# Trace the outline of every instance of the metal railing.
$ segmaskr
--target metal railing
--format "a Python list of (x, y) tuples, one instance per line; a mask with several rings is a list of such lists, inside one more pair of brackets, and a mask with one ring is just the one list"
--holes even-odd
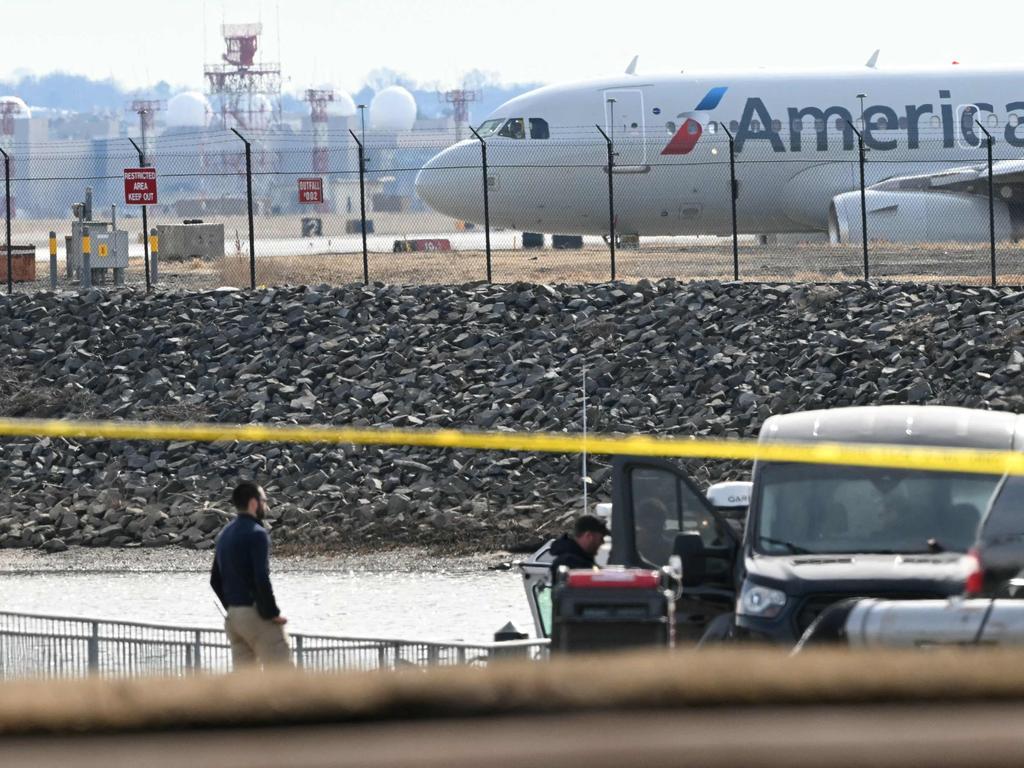
[[(97, 674), (105, 676), (176, 675), (198, 672), (224, 673), (231, 670), (231, 648), (223, 631), (211, 628), (174, 626), (84, 618), (0, 612), (0, 679), (33, 677), (52, 678)], [(387, 670), (406, 667), (471, 664), (483, 665), (502, 658), (545, 658), (548, 640), (530, 640), (490, 643), (468, 643), (300, 634), (291, 634), (293, 658), (299, 668), (320, 671), (349, 670)]]

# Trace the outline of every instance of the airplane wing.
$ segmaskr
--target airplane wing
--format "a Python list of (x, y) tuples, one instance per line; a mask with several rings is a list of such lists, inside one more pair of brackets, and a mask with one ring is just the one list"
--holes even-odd
[[(937, 191), (987, 195), (988, 165), (984, 163), (976, 165), (956, 167), (929, 174), (912, 175), (893, 177), (868, 188), (873, 190), (884, 192), (913, 191)], [(1024, 159), (999, 161), (993, 163), (993, 183), (1005, 186), (1024, 185)], [(1015, 194), (1021, 194), (1024, 198), (1024, 191), (1014, 190)]]

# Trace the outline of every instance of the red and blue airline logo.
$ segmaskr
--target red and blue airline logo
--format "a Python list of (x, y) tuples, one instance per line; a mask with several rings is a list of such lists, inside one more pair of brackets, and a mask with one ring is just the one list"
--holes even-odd
[[(699, 120), (689, 116), (678, 129), (661, 153), (663, 155), (685, 155), (691, 153), (702, 136), (703, 128)], [(710, 90), (696, 107), (695, 112), (707, 112), (717, 108), (728, 89), (727, 87), (715, 87)]]

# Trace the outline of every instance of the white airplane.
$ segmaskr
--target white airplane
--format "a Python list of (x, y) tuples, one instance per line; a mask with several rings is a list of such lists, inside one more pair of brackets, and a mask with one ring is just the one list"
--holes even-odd
[[(609, 230), (607, 145), (595, 126), (599, 125), (613, 141), (616, 224), (620, 235), (726, 235), (732, 232), (727, 130), (735, 137), (740, 232), (755, 234), (828, 232), (833, 242), (861, 242), (858, 131), (862, 132), (868, 152), (866, 170), (869, 238), (893, 241), (986, 241), (989, 235), (986, 129), (994, 138), (995, 221), (998, 238), (1018, 238), (1024, 230), (1024, 70), (949, 68), (925, 71), (882, 71), (874, 55), (865, 68), (847, 72), (636, 75), (634, 62), (623, 76), (544, 87), (509, 100), (477, 129), (487, 143), (491, 226), (551, 233), (604, 234)], [(477, 139), (466, 139), (440, 152), (418, 173), (416, 191), (431, 208), (457, 219), (483, 223), (481, 149)]]

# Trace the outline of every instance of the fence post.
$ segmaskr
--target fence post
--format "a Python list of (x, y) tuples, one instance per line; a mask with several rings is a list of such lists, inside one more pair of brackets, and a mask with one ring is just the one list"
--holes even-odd
[(976, 120), (976, 124), (984, 133), (987, 139), (988, 196), (989, 210), (990, 252), (991, 276), (991, 284), (994, 288), (997, 284), (996, 245), (994, 203), (994, 165), (993, 156), (994, 138), (981, 122)]
[[(150, 252), (148, 236), (149, 229), (148, 227), (147, 210), (148, 206), (142, 205), (142, 222), (144, 253), (144, 266), (146, 289), (148, 293), (151, 289), (150, 264)], [(139, 162), (140, 168), (147, 168), (143, 149), (138, 146), (134, 140), (128, 137), (128, 139), (136, 150), (138, 154)]]
[(481, 146), (483, 190), (486, 264), (487, 282), (492, 283), (492, 261), (490, 235), (489, 206), (488, 173), (487, 148), (486, 142), (471, 125), (470, 130), (478, 140)]
[(256, 286), (255, 251), (254, 246), (254, 230), (252, 180), (251, 159), (251, 143), (240, 133), (235, 128), (230, 129), (243, 141), (245, 148), (247, 196), (248, 217), (249, 237), (250, 261), (250, 288), (254, 290)]
[(159, 237), (157, 228), (153, 228), (149, 233), (149, 249), (152, 255), (150, 269), (151, 267), (151, 279), (154, 284), (159, 280)]
[(862, 132), (850, 121), (846, 121), (858, 138), (860, 179), (860, 190), (862, 225), (862, 238), (864, 279), (869, 280), (869, 255), (867, 225), (866, 196), (865, 168), (866, 162), (866, 150)]
[(202, 669), (202, 653), (201, 630), (196, 630), (194, 634), (194, 670), (199, 673)]
[(5, 184), (5, 199), (6, 249), (7, 277), (7, 289), (9, 294), (13, 292), (13, 274), (11, 236), (11, 204), (10, 181), (10, 158), (7, 152), (0, 148), (0, 153), (2, 153), (4, 160)]
[(304, 666), (304, 639), (302, 635), (292, 635), (295, 642), (295, 655), (297, 668), (302, 669)]
[(92, 621), (92, 633), (88, 639), (88, 648), (87, 652), (88, 656), (87, 663), (89, 672), (96, 673), (99, 669), (99, 626), (97, 621)]
[(614, 171), (614, 149), (613, 142), (600, 126), (596, 125), (597, 129), (606, 141), (608, 165), (607, 166), (608, 180), (610, 251), (610, 258), (611, 280), (616, 280), (616, 226), (613, 179)]
[(734, 137), (724, 123), (719, 123), (728, 138), (729, 152), (731, 205), (731, 218), (733, 249), (733, 281), (739, 281), (738, 227), (737, 222), (737, 211), (738, 185), (735, 170), (735, 144)]
[(58, 282), (57, 273), (58, 269), (57, 260), (57, 239), (55, 231), (49, 231), (49, 273), (51, 290), (56, 291)]
[(80, 279), (79, 281), (81, 289), (88, 289), (92, 287), (91, 264), (91, 239), (88, 227), (82, 227), (82, 233)]
[(356, 142), (358, 149), (359, 175), (361, 225), (360, 225), (362, 238), (363, 270), (364, 285), (368, 285), (369, 281), (367, 237), (367, 226), (365, 202), (365, 156), (364, 147), (362, 143), (350, 128), (349, 133)]

